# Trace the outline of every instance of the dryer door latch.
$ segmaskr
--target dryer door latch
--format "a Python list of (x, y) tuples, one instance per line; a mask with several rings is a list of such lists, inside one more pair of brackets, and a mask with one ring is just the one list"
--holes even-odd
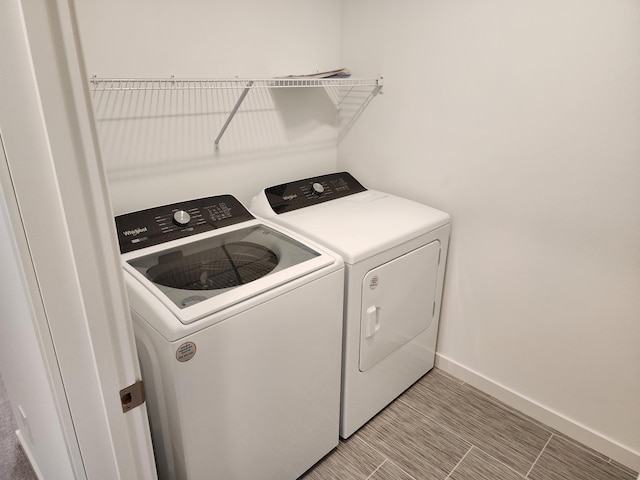
[(376, 306), (372, 306), (367, 309), (366, 316), (366, 324), (365, 337), (370, 338), (374, 336), (379, 330), (381, 325), (380, 312), (380, 308)]
[(141, 405), (145, 402), (145, 396), (144, 383), (142, 380), (138, 380), (133, 384), (121, 390), (120, 391), (120, 396), (123, 413), (125, 413)]

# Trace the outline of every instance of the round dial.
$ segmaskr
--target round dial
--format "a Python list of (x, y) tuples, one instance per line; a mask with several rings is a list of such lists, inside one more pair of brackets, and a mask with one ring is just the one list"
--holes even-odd
[(325, 190), (323, 185), (320, 183), (316, 182), (312, 184), (312, 187), (313, 193), (320, 194), (322, 194), (324, 191)]
[(185, 226), (190, 222), (191, 218), (191, 217), (188, 212), (187, 212), (183, 210), (179, 210), (174, 213), (173, 218), (174, 223), (179, 226)]

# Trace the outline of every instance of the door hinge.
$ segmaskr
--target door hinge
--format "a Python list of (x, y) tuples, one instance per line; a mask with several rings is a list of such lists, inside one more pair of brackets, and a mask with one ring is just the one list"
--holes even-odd
[(142, 380), (138, 380), (133, 384), (121, 390), (120, 391), (120, 397), (122, 406), (123, 414), (141, 405), (145, 402), (145, 396), (144, 383)]

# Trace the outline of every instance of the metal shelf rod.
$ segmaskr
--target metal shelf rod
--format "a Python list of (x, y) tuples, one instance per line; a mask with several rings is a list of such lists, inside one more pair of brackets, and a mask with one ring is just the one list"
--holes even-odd
[(219, 142), (226, 130), (245, 98), (252, 86), (254, 82), (250, 80), (247, 84), (234, 106), (221, 130), (216, 138), (214, 143), (216, 150), (219, 149)]

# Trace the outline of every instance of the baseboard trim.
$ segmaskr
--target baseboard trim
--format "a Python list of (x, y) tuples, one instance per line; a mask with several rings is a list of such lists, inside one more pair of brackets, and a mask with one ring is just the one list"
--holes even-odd
[(597, 451), (622, 464), (636, 471), (640, 471), (640, 453), (632, 450), (586, 427), (540, 404), (441, 354), (437, 352), (435, 366), (449, 374), (488, 394), (527, 415)]
[(44, 478), (40, 471), (33, 455), (31, 451), (20, 430), (16, 430), (15, 433), (22, 448), (28, 460), (29, 461), (38, 480), (44, 480)]

